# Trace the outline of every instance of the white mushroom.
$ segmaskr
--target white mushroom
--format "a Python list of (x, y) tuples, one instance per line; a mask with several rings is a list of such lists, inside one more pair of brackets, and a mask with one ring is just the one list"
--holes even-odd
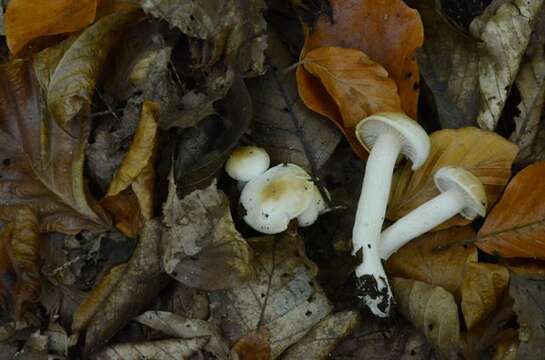
[(400, 155), (404, 155), (412, 161), (412, 168), (416, 169), (424, 163), (429, 153), (430, 145), (429, 137), (420, 125), (402, 113), (378, 113), (361, 120), (356, 129), (356, 136), (363, 146), (370, 150), (366, 166), (362, 189), (358, 205), (353, 232), (353, 255), (361, 250), (363, 254), (362, 262), (356, 269), (357, 285), (362, 294), (362, 299), (374, 314), (381, 317), (388, 317), (393, 297), (380, 257), (379, 241), (390, 191), (393, 172), (397, 160)]
[(290, 221), (297, 217), (300, 226), (307, 226), (312, 224), (321, 212), (325, 211), (325, 204), (315, 184), (305, 170), (294, 164), (281, 164), (270, 169), (248, 182), (242, 191), (240, 201), (245, 211), (244, 219), (248, 225), (260, 232), (268, 234), (275, 234), (286, 230)]
[(247, 146), (234, 149), (225, 165), (225, 169), (228, 175), (239, 182), (239, 185), (243, 185), (250, 180), (264, 173), (269, 168), (270, 160), (268, 153), (262, 148), (254, 146)]
[(462, 168), (456, 167), (443, 167), (434, 174), (434, 181), (441, 194), (421, 205), (398, 220), (381, 234), (380, 248), (381, 258), (386, 260), (395, 252), (409, 241), (432, 229), (458, 214), (471, 221), (478, 216), (484, 217), (486, 215), (487, 203), (486, 193), (482, 182), (470, 172)]

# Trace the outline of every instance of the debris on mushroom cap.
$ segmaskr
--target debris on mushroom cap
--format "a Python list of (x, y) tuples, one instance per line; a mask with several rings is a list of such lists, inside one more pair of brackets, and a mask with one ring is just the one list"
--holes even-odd
[(281, 232), (287, 229), (289, 222), (297, 217), (301, 226), (307, 226), (312, 224), (321, 212), (325, 211), (325, 204), (319, 191), (306, 171), (294, 164), (281, 164), (272, 168), (248, 182), (242, 191), (240, 201), (246, 212), (244, 219), (248, 225), (260, 232), (268, 234), (273, 234)]
[(254, 146), (247, 146), (234, 149), (226, 163), (225, 170), (230, 177), (236, 180), (246, 182), (264, 173), (269, 168), (270, 160), (268, 153), (262, 148)]
[(465, 208), (460, 213), (460, 215), (470, 220), (474, 219), (478, 216), (484, 217), (486, 215), (487, 205), (487, 201), (486, 192), (482, 183), (477, 177), (467, 170), (459, 167), (443, 167), (436, 172), (434, 176), (434, 181), (438, 189), (442, 192), (446, 191), (450, 188), (457, 187), (464, 195)]
[(411, 160), (413, 170), (419, 168), (426, 160), (431, 147), (429, 137), (423, 128), (414, 120), (402, 113), (376, 113), (360, 121), (356, 127), (355, 133), (358, 140), (367, 150), (373, 147), (375, 142), (380, 134), (387, 131), (393, 131), (398, 135), (401, 142), (401, 154), (405, 156)]

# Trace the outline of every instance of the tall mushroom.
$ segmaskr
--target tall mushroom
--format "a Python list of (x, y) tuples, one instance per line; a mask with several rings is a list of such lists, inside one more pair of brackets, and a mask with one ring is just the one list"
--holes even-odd
[(429, 153), (430, 147), (429, 137), (420, 125), (402, 113), (377, 113), (360, 121), (356, 128), (356, 136), (363, 146), (370, 151), (366, 166), (364, 178), (353, 230), (353, 255), (361, 250), (363, 254), (362, 262), (356, 269), (357, 285), (362, 294), (363, 300), (374, 314), (381, 317), (385, 317), (389, 315), (393, 296), (383, 268), (380, 256), (379, 241), (390, 191), (393, 172), (397, 160), (400, 155), (404, 155), (412, 161), (412, 170), (416, 169), (424, 163)]
[(486, 193), (482, 182), (470, 172), (462, 168), (456, 167), (443, 167), (434, 174), (434, 181), (441, 194), (421, 205), (398, 220), (381, 234), (380, 247), (381, 258), (385, 260), (409, 241), (432, 229), (458, 214), (471, 221), (478, 216), (484, 217), (486, 215), (487, 203)]

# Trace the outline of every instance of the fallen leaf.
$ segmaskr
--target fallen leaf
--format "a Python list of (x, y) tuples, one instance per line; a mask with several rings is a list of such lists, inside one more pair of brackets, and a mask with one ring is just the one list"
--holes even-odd
[(330, 157), (340, 140), (340, 134), (329, 121), (308, 109), (299, 98), (295, 76), (293, 72), (288, 72), (287, 68), (295, 61), (276, 33), (270, 31), (268, 35), (269, 45), (266, 53), (271, 65), (266, 75), (245, 81), (253, 100), (254, 119), (251, 125), (251, 140), (268, 151), (272, 163), (292, 163), (300, 166), (312, 173), (316, 172)]
[(362, 322), (361, 316), (358, 311), (351, 310), (331, 314), (324, 318), (316, 325), (300, 340), (285, 351), (282, 355), (283, 360), (293, 359), (294, 360), (307, 358), (312, 359), (328, 359), (331, 353), (342, 340), (346, 336), (352, 333), (354, 329), (360, 326)]
[(77, 1), (71, 0), (49, 1), (37, 3), (30, 6), (28, 2), (24, 0), (12, 0), (7, 7), (4, 19), (6, 38), (7, 44), (11, 52), (16, 55), (28, 44), (34, 39), (45, 36), (74, 32), (82, 29), (93, 22), (95, 18), (97, 5), (97, 0), (83, 0)]
[(232, 343), (257, 329), (266, 328), (270, 332), (271, 358), (276, 358), (287, 348), (305, 336), (315, 324), (330, 313), (332, 308), (320, 287), (313, 279), (317, 272), (316, 266), (306, 258), (302, 241), (296, 233), (285, 233), (280, 235), (256, 238), (249, 240), (255, 253), (256, 277), (243, 286), (228, 290), (214, 292), (209, 295), (213, 322), (218, 323), (227, 339)]
[(233, 346), (232, 350), (241, 360), (267, 360), (271, 359), (270, 331), (266, 328), (260, 328), (251, 332), (247, 335), (239, 339)]
[[(332, 0), (331, 5), (331, 19), (327, 16), (322, 16), (308, 33), (302, 53), (301, 60), (311, 50), (321, 47), (336, 46), (361, 50), (373, 61), (383, 66), (397, 85), (403, 110), (411, 117), (416, 119), (419, 88), (419, 71), (414, 51), (423, 44), (423, 26), (418, 12), (410, 8), (401, 0), (378, 1), (374, 0)], [(298, 66), (298, 81), (301, 80), (302, 67)], [(322, 91), (318, 86), (315, 90), (318, 94)]]
[(117, 12), (101, 19), (81, 33), (71, 46), (66, 50), (52, 75), (47, 91), (47, 101), (48, 107), (55, 121), (65, 130), (72, 133), (71, 129), (73, 121), (79, 115), (88, 113), (98, 76), (105, 62), (109, 52), (119, 38), (124, 28), (138, 18), (138, 12)]
[(504, 339), (497, 345), (491, 360), (517, 360), (517, 352), (519, 343), (517, 338), (513, 337), (513, 338)]
[(509, 294), (514, 298), (515, 302), (513, 308), (517, 315), (517, 321), (519, 325), (518, 336), (520, 341), (517, 352), (517, 359), (531, 359), (535, 358), (535, 354), (539, 354), (545, 351), (545, 330), (543, 326), (545, 311), (543, 307), (545, 300), (545, 279), (542, 272), (524, 271), (517, 270), (511, 273), (511, 280)]
[(0, 184), (0, 217), (8, 221), (14, 217), (13, 208), (22, 205), (29, 206), (37, 210), (41, 232), (56, 231), (75, 234), (83, 229), (96, 230), (109, 228), (109, 220), (102, 210), (88, 197), (83, 176), (84, 149), (89, 130), (89, 122), (83, 119), (72, 127), (72, 136), (66, 133), (44, 113), (44, 97), (28, 63), (20, 60), (0, 67), (0, 110), (1, 114), (0, 151), (3, 155)]
[(511, 180), (498, 204), (493, 208), (479, 232), (476, 244), (480, 249), (488, 253), (500, 255), (504, 257), (519, 257), (545, 259), (545, 244), (543, 240), (543, 230), (545, 226), (545, 205), (541, 196), (545, 191), (545, 184), (540, 180), (545, 172), (545, 162), (541, 161), (527, 167), (519, 173)]
[(173, 282), (169, 286), (156, 301), (152, 308), (155, 309), (180, 315), (187, 318), (205, 320), (209, 318), (209, 304), (207, 294), (206, 292), (193, 288), (191, 288), (178, 282)]
[(163, 208), (163, 221), (165, 226), (161, 240), (162, 265), (166, 273), (185, 285), (209, 291), (233, 287), (242, 285), (254, 276), (254, 270), (251, 261), (251, 251), (247, 243), (235, 228), (229, 207), (229, 203), (225, 195), (217, 190), (215, 182), (204, 190), (197, 190), (181, 199), (176, 194), (176, 185), (171, 178), (169, 188), (169, 194)]
[(511, 0), (509, 1), (496, 1), (486, 9), (484, 14), (473, 20), (470, 26), (471, 34), (482, 41), (478, 43), (479, 65), (479, 87), (481, 95), (481, 106), (477, 121), (480, 127), (491, 130), (495, 129), (501, 115), (511, 87), (518, 72), (522, 57), (528, 45), (533, 25), (544, 0), (525, 1), (521, 0)]
[(148, 311), (135, 318), (138, 322), (172, 337), (187, 339), (192, 338), (208, 337), (208, 341), (203, 348), (214, 355), (218, 359), (227, 359), (229, 356), (229, 347), (225, 339), (221, 336), (218, 328), (209, 322), (203, 320), (186, 318), (176, 314), (160, 311)]
[[(395, 82), (389, 78), (385, 69), (379, 64), (370, 59), (366, 54), (358, 50), (338, 47), (323, 47), (309, 51), (301, 62), (305, 70), (309, 73), (320, 79), (325, 92), (316, 97), (317, 88), (315, 82), (305, 81), (301, 71), (298, 72), (298, 87), (300, 96), (309, 108), (332, 119), (343, 132), (358, 155), (364, 156), (365, 152), (360, 143), (355, 136), (355, 128), (361, 119), (378, 112), (401, 112), (401, 106)], [(328, 96), (332, 98), (326, 101), (322, 100)], [(332, 103), (334, 108), (330, 110)]]
[(196, 352), (200, 350), (208, 340), (204, 338), (186, 339), (171, 339), (134, 343), (126, 343), (111, 345), (90, 358), (94, 360), (114, 360), (137, 359), (141, 358), (146, 359), (162, 360), (183, 359), (188, 359)]
[(460, 339), (460, 326), (458, 316), (458, 310), (452, 294), (440, 287), (431, 285), (418, 281), (400, 278), (393, 278), (391, 283), (393, 287), (393, 291), (401, 313), (408, 320), (420, 331), (424, 333), (429, 342), (442, 354), (447, 358), (454, 358), (458, 342)]
[[(458, 166), (470, 171), (482, 181), (486, 191), (489, 208), (495, 203), (501, 194), (511, 175), (511, 165), (518, 151), (518, 147), (495, 133), (472, 127), (459, 129), (447, 129), (438, 131), (430, 135), (431, 145), (431, 150), (427, 160), (417, 171), (412, 172), (410, 163), (405, 163), (394, 175), (387, 214), (388, 218), (392, 220), (398, 219), (417, 207), (439, 194), (433, 180), (433, 174), (443, 166)], [(465, 225), (472, 222), (458, 215), (435, 229), (444, 229), (456, 225)]]

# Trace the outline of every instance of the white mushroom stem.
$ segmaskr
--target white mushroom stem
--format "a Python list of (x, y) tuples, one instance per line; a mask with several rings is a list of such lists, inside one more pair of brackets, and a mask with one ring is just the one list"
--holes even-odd
[(385, 216), (395, 164), (401, 150), (401, 142), (399, 136), (392, 131), (386, 131), (378, 137), (369, 155), (366, 166), (365, 175), (356, 215), (352, 241), (354, 254), (361, 249), (363, 253), (363, 260), (356, 270), (356, 274), (359, 282), (358, 286), (363, 287), (364, 300), (374, 314), (383, 317), (388, 316), (392, 294), (380, 258), (379, 240)]
[(397, 221), (381, 233), (380, 248), (381, 259), (386, 260), (394, 253), (411, 240), (425, 233), (461, 212), (465, 206), (464, 193), (458, 188), (451, 188), (418, 207)]

